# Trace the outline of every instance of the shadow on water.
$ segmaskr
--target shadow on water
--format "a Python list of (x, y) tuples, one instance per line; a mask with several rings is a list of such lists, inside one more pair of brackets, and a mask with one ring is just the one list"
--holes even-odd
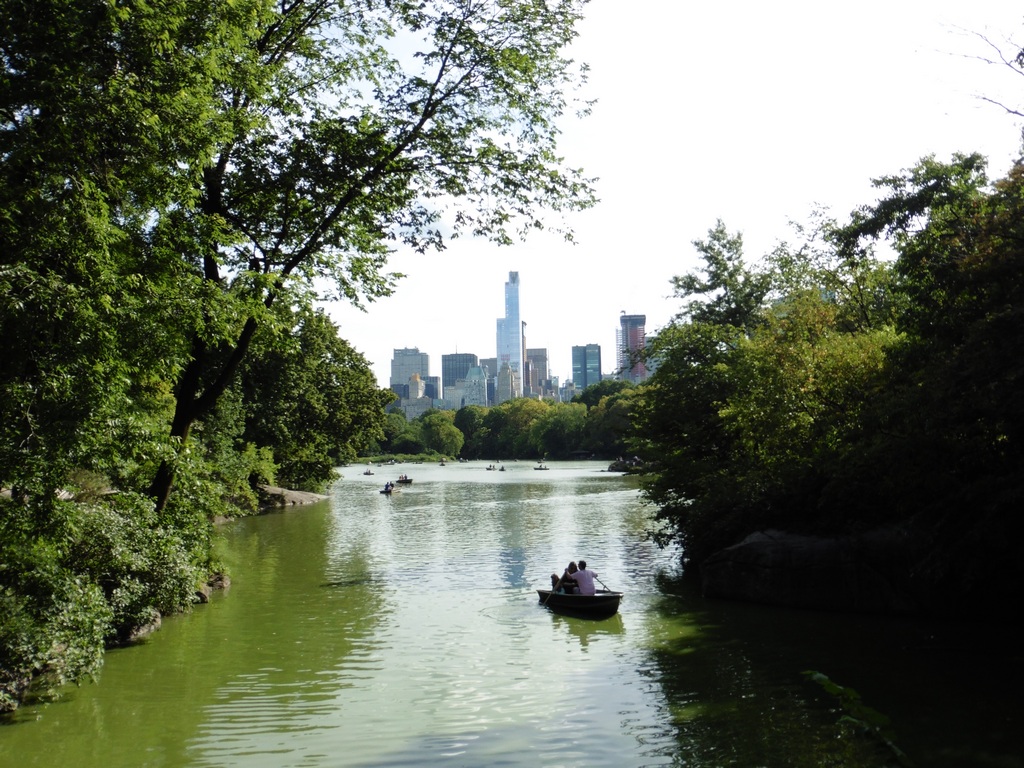
[(559, 612), (551, 612), (552, 625), (555, 630), (563, 632), (569, 637), (577, 641), (582, 649), (586, 649), (591, 642), (624, 634), (625, 626), (621, 615), (617, 614), (598, 620), (591, 617), (576, 617)]
[[(659, 578), (658, 632), (648, 651), (677, 730), (678, 754), (687, 766), (755, 765), (816, 766), (916, 766), (920, 768), (952, 768), (956, 766), (1015, 768), (1024, 765), (1024, 735), (1019, 727), (1022, 660), (986, 655), (984, 636), (975, 636), (975, 653), (963, 654), (964, 636), (972, 634), (972, 626), (887, 617), (824, 613), (703, 599), (694, 580), (668, 575)], [(923, 646), (935, 649), (922, 655)]]
[[(110, 653), (98, 684), (72, 688), (61, 702), (20, 712), (16, 725), (0, 729), (0, 765), (134, 768), (141, 765), (276, 768), (283, 766), (587, 766), (593, 768), (834, 766), (864, 768), (899, 764), (885, 737), (920, 768), (1024, 768), (1019, 695), (1023, 683), (1019, 650), (996, 654), (981, 627), (796, 611), (703, 599), (693, 584), (679, 576), (678, 559), (643, 538), (648, 515), (628, 480), (593, 471), (593, 464), (567, 464), (536, 473), (528, 463), (499, 474), (479, 466), (416, 467), (416, 483), (392, 499), (378, 493), (378, 479), (357, 474), (334, 485), (330, 502), (228, 524), (219, 529), (223, 557), (233, 576), (230, 596), (219, 595), (189, 616), (169, 617), (162, 630), (141, 646)], [(536, 587), (548, 584), (549, 574), (584, 555), (610, 587), (626, 593), (616, 615), (600, 620), (559, 615), (538, 604)], [(871, 730), (871, 709), (891, 719), (886, 731)]]

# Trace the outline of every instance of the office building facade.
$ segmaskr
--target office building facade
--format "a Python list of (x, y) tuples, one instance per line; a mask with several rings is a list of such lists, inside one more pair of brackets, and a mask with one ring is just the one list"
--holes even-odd
[(589, 344), (585, 345), (572, 347), (572, 379), (576, 389), (580, 391), (601, 381), (602, 377), (601, 370), (601, 349), (599, 344)]
[(479, 361), (476, 354), (464, 353), (443, 354), (441, 358), (442, 370), (442, 385), (444, 392), (450, 387), (454, 387), (458, 381), (466, 378), (470, 369), (479, 366)]
[(388, 387), (401, 398), (410, 398), (410, 382), (414, 375), (424, 382), (429, 376), (429, 354), (421, 353), (417, 347), (411, 348), (394, 349), (391, 364), (391, 373)]
[(551, 395), (548, 352), (546, 348), (528, 348), (525, 355), (527, 376), (524, 380), (524, 395), (534, 397), (543, 397)]

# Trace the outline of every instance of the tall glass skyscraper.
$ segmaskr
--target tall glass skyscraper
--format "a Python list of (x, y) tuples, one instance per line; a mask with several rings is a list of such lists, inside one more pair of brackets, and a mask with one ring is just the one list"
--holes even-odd
[(512, 397), (519, 396), (522, 392), (521, 377), (523, 369), (523, 351), (522, 328), (519, 305), (519, 272), (509, 272), (509, 279), (505, 284), (505, 317), (497, 319), (497, 362), (500, 374), (503, 365), (508, 364), (512, 374)]

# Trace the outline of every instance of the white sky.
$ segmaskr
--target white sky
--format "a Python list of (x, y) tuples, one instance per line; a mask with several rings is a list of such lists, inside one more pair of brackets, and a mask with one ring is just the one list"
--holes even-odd
[(566, 121), (561, 149), (569, 163), (598, 178), (598, 207), (570, 218), (577, 239), (575, 246), (545, 234), (508, 248), (463, 238), (438, 254), (395, 253), (389, 270), (408, 274), (394, 296), (370, 304), (366, 314), (336, 303), (327, 307), (344, 337), (369, 359), (380, 385), (387, 387), (393, 348), (416, 347), (430, 355), (431, 374), (441, 376), (441, 355), (458, 352), (494, 357), (496, 319), (504, 314), (504, 284), (510, 271), (520, 272), (520, 315), (526, 323), (526, 347), (547, 347), (552, 375), (571, 379), (571, 346), (600, 343), (605, 373), (613, 370), (619, 313), (646, 314), (648, 334), (663, 326), (680, 307), (671, 296), (671, 278), (699, 265), (692, 244), (721, 218), (730, 230), (744, 233), (746, 256), (753, 261), (781, 240), (793, 240), (788, 222), (806, 220), (815, 205), (827, 206), (838, 218), (875, 198), (870, 178), (897, 173), (931, 152), (946, 160), (954, 152), (981, 152), (990, 158), (990, 175), (999, 177), (1019, 153), (1021, 123), (980, 96), (1024, 108), (1024, 77), (978, 59), (995, 55), (978, 34), (1012, 52), (1011, 37), (1024, 44), (1024, 6), (1012, 0), (863, 0), (857, 4), (803, 1), (593, 0), (572, 56), (592, 65), (586, 95), (599, 100), (590, 118)]

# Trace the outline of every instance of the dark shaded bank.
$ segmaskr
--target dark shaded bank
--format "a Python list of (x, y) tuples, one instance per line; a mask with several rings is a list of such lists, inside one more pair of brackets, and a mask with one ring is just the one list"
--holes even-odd
[[(991, 578), (980, 584), (948, 577), (938, 579), (928, 565), (929, 549), (926, 537), (892, 526), (855, 536), (821, 537), (771, 530), (755, 532), (736, 544), (713, 553), (699, 565), (701, 592), (707, 597), (736, 600), (801, 609), (911, 616), (980, 617), (993, 622), (1005, 613), (1005, 606), (1016, 601), (1015, 574), (1006, 574), (999, 584)], [(958, 566), (966, 573), (972, 569), (967, 560)]]

